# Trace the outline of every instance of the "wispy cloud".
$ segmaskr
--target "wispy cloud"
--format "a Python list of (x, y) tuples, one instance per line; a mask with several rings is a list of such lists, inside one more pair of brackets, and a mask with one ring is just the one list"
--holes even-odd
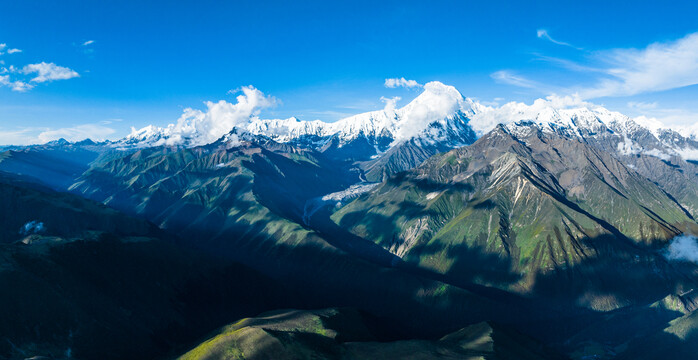
[[(644, 48), (620, 48), (587, 53), (584, 59), (575, 61), (561, 58), (535, 54), (537, 60), (545, 61), (564, 69), (579, 73), (582, 77), (578, 78), (586, 84), (571, 84), (566, 86), (552, 87), (507, 70), (498, 71), (490, 75), (493, 79), (499, 82), (525, 88), (534, 88), (562, 94), (576, 94), (584, 99), (593, 99), (605, 97), (620, 97), (669, 90), (698, 84), (698, 33), (691, 33), (677, 40), (653, 43)], [(571, 46), (570, 44), (553, 39), (546, 30), (540, 29), (537, 33), (538, 37), (560, 45)]]
[(36, 135), (37, 135), (39, 131), (44, 131), (45, 129), (30, 128), (12, 129), (6, 129), (0, 128), (0, 145), (26, 145), (28, 144), (37, 143)]
[(5, 86), (10, 87), (13, 91), (22, 92), (28, 91), (34, 87), (34, 85), (26, 83), (22, 81), (16, 80), (14, 81), (10, 80), (10, 75), (0, 75), (0, 86)]
[[(78, 72), (67, 67), (59, 66), (52, 62), (45, 62), (30, 64), (22, 66), (16, 66), (12, 63), (5, 67), (5, 60), (0, 60), (0, 87), (7, 87), (17, 92), (26, 92), (36, 87), (36, 84), (79, 77)], [(20, 53), (22, 50), (15, 48), (8, 48), (6, 43), (0, 43), (0, 55)]]
[(92, 44), (96, 41), (92, 40), (89, 40), (84, 42), (83, 41), (82, 46), (87, 46)]
[(101, 141), (109, 139), (116, 133), (116, 130), (101, 123), (91, 123), (61, 128), (37, 127), (31, 127), (11, 129), (4, 129), (0, 128), (0, 144), (5, 145), (9, 144), (16, 145), (22, 145), (39, 144), (63, 138), (69, 141), (80, 141), (89, 138), (96, 141)]
[(642, 110), (652, 110), (657, 108), (659, 103), (655, 102), (650, 103), (644, 102), (639, 102), (631, 101), (627, 103), (628, 107), (633, 109)]
[(517, 75), (507, 70), (502, 70), (492, 73), (490, 76), (496, 81), (502, 83), (516, 86), (526, 88), (540, 88), (542, 84), (519, 75)]
[(83, 124), (76, 126), (43, 131), (44, 132), (39, 133), (37, 137), (39, 143), (44, 143), (49, 141), (56, 140), (63, 138), (69, 141), (79, 141), (88, 138), (99, 141), (106, 139), (111, 135), (115, 133), (115, 129), (99, 124)]
[(5, 49), (7, 48), (7, 44), (3, 43), (0, 43), (0, 55), (2, 55), (6, 53), (8, 54), (12, 54), (22, 52), (22, 50), (15, 48), (10, 48), (6, 50)]
[(596, 60), (605, 65), (604, 71), (607, 77), (599, 80), (597, 85), (579, 90), (580, 95), (585, 98), (595, 98), (609, 96), (629, 96), (643, 93), (667, 90), (698, 84), (698, 33), (692, 33), (678, 40), (660, 43), (653, 43), (643, 49), (618, 49), (596, 53)]
[(580, 50), (582, 49), (565, 42), (556, 40), (550, 36), (550, 35), (547, 30), (543, 29), (538, 29), (536, 34), (538, 38), (546, 40), (558, 45), (571, 47)]
[(42, 62), (35, 64), (31, 64), (24, 66), (22, 70), (24, 74), (36, 74), (38, 75), (30, 80), (33, 82), (40, 83), (50, 81), (71, 79), (80, 76), (77, 72), (69, 68), (56, 65), (57, 64)]
[(403, 77), (399, 78), (391, 78), (385, 79), (384, 86), (388, 88), (395, 88), (400, 87), (411, 88), (422, 87), (422, 84), (421, 84), (414, 80), (408, 80)]
[(388, 113), (394, 113), (396, 108), (397, 102), (401, 100), (401, 97), (397, 96), (391, 98), (381, 97), (380, 100), (385, 103), (384, 111)]
[(536, 56), (536, 60), (544, 61), (559, 67), (569, 70), (577, 72), (592, 73), (604, 73), (605, 69), (579, 63), (571, 60), (555, 57), (548, 56), (539, 54), (535, 54)]

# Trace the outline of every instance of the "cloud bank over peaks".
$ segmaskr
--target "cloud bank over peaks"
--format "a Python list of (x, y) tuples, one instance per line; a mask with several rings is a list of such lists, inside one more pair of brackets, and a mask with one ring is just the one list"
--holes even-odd
[(594, 108), (598, 106), (584, 101), (578, 96), (567, 96), (549, 95), (545, 99), (539, 98), (529, 105), (522, 102), (510, 102), (498, 107), (483, 107), (481, 111), (474, 116), (470, 123), (474, 130), (481, 135), (491, 130), (499, 124), (508, 124), (523, 120), (529, 120), (548, 123), (555, 120), (555, 113), (559, 110), (579, 108)]
[(421, 94), (405, 106), (397, 111), (400, 120), (396, 123), (395, 138), (396, 141), (404, 141), (418, 135), (428, 127), (430, 123), (439, 122), (445, 122), (446, 119), (454, 116), (459, 112), (472, 116), (477, 110), (472, 107), (481, 106), (469, 99), (465, 99), (455, 87), (444, 84), (438, 81), (433, 81), (427, 83), (423, 86), (424, 90)]
[(205, 102), (207, 109), (203, 111), (187, 107), (176, 123), (163, 127), (150, 126), (139, 129), (132, 128), (132, 133), (126, 137), (126, 142), (145, 142), (150, 146), (171, 145), (181, 145), (196, 146), (212, 143), (228, 133), (235, 127), (244, 127), (257, 118), (262, 110), (277, 105), (277, 99), (266, 95), (251, 85), (240, 88), (242, 93), (236, 97), (237, 103), (232, 103), (222, 100), (215, 102), (209, 101)]
[[(278, 101), (252, 86), (243, 87), (236, 103), (224, 101), (206, 102), (206, 110), (187, 108), (177, 122), (164, 127), (149, 126), (139, 130), (133, 129), (131, 134), (120, 143), (128, 147), (167, 146), (197, 146), (212, 143), (227, 135), (235, 128), (239, 134), (245, 132), (269, 137), (277, 142), (290, 142), (307, 136), (323, 138), (338, 137), (340, 146), (362, 135), (376, 141), (387, 134), (395, 144), (415, 138), (428, 143), (445, 142), (455, 146), (467, 142), (456, 139), (474, 132), (476, 136), (481, 136), (503, 123), (512, 131), (525, 131), (524, 127), (512, 124), (521, 121), (531, 121), (544, 131), (557, 131), (562, 128), (569, 136), (582, 137), (611, 132), (620, 137), (616, 150), (622, 155), (644, 154), (666, 159), (676, 154), (686, 159), (698, 159), (698, 147), (690, 142), (673, 144), (665, 143), (661, 135), (667, 128), (657, 121), (649, 119), (640, 119), (636, 122), (629, 117), (586, 101), (577, 95), (563, 96), (551, 95), (528, 104), (521, 102), (510, 102), (500, 106), (486, 106), (463, 96), (455, 87), (436, 81), (423, 84), (423, 91), (402, 108), (396, 107), (400, 97), (382, 97), (384, 108), (347, 117), (335, 122), (305, 121), (296, 118), (263, 120), (258, 116), (262, 110), (276, 105)], [(656, 145), (636, 143), (635, 135), (648, 129), (654, 136)]]

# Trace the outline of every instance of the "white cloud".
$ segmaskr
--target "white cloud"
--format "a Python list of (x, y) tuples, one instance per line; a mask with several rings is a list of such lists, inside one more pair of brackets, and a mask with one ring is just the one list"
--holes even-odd
[(633, 118), (636, 123), (651, 130), (652, 132), (656, 133), (660, 129), (667, 127), (663, 122), (654, 117), (648, 117), (643, 115)]
[(0, 128), (0, 145), (23, 145), (34, 144), (38, 142), (35, 136), (38, 130), (35, 128), (28, 128), (12, 130), (5, 130)]
[[(11, 81), (9, 75), (0, 75), (0, 86), (5, 86), (10, 87), (13, 91), (22, 92), (28, 91), (34, 87), (34, 85), (30, 84), (20, 81)], [(5, 73), (8, 72), (7, 69), (3, 69)]]
[(658, 105), (655, 107), (650, 106), (638, 107), (629, 106), (630, 112), (635, 112), (634, 119), (637, 123), (648, 128), (656, 133), (660, 129), (665, 129), (669, 128), (679, 132), (685, 136), (698, 136), (698, 113), (696, 110), (676, 108), (663, 108)]
[(207, 111), (186, 108), (176, 124), (171, 124), (164, 128), (149, 126), (139, 130), (133, 129), (128, 138), (134, 138), (161, 135), (167, 137), (167, 139), (153, 145), (177, 145), (187, 142), (191, 145), (204, 145), (215, 141), (231, 131), (234, 127), (245, 125), (257, 118), (259, 114), (263, 109), (275, 106), (279, 102), (276, 98), (266, 95), (252, 86), (241, 87), (242, 94), (237, 96), (235, 104), (222, 100), (215, 102), (206, 101)]
[(92, 44), (96, 41), (92, 40), (87, 40), (89, 41), (84, 41), (86, 42), (82, 43), (82, 46), (87, 46)]
[(493, 73), (489, 76), (498, 82), (525, 88), (540, 88), (541, 84), (518, 75), (516, 75), (511, 72), (507, 70), (502, 70)]
[(596, 53), (596, 59), (605, 65), (604, 70), (607, 77), (600, 80), (597, 85), (579, 91), (583, 98), (595, 98), (609, 96), (629, 96), (642, 93), (668, 90), (698, 84), (698, 33), (693, 33), (675, 41), (651, 44), (643, 49), (618, 49)]
[(38, 75), (30, 80), (38, 83), (57, 80), (64, 80), (79, 77), (79, 74), (75, 71), (66, 67), (59, 66), (53, 63), (40, 62), (42, 63), (30, 64), (23, 67), (22, 72), (25, 74), (36, 74)]
[(34, 88), (36, 86), (35, 85), (23, 82), (24, 81), (13, 81), (10, 86), (11, 87), (13, 91), (21, 92), (25, 92)]
[(388, 113), (394, 113), (396, 108), (396, 105), (399, 100), (401, 100), (401, 97), (397, 96), (391, 98), (381, 97), (380, 100), (385, 103), (384, 111)]
[(571, 47), (582, 50), (568, 43), (560, 41), (558, 41), (552, 38), (549, 34), (547, 30), (543, 29), (538, 29), (537, 32), (537, 37), (543, 39), (547, 40), (553, 43), (558, 45)]
[(645, 102), (637, 102), (631, 101), (627, 103), (628, 107), (633, 109), (642, 110), (650, 110), (655, 109), (658, 107), (658, 103), (656, 102), (649, 103)]
[(112, 135), (116, 134), (116, 130), (101, 124), (83, 124), (75, 126), (55, 129), (44, 127), (31, 127), (12, 129), (0, 129), (0, 145), (25, 145), (40, 144), (63, 138), (69, 141), (80, 141), (89, 138), (96, 141), (101, 141), (110, 139)]
[(698, 263), (698, 243), (695, 237), (688, 235), (680, 235), (671, 240), (669, 245), (664, 255), (670, 260), (688, 261)]
[(57, 140), (63, 138), (69, 141), (80, 141), (89, 138), (96, 141), (101, 141), (106, 139), (111, 135), (115, 133), (115, 129), (98, 124), (83, 124), (72, 127), (69, 127), (52, 130), (47, 130), (39, 133), (37, 137), (38, 143), (45, 143), (49, 141)]
[(416, 81), (414, 80), (408, 80), (403, 77), (401, 78), (391, 78), (385, 79), (384, 86), (388, 88), (392, 88), (401, 87), (410, 88), (421, 87), (423, 86)]
[(642, 147), (638, 146), (636, 146), (634, 142), (630, 139), (624, 136), (624, 141), (618, 143), (617, 148), (617, 150), (620, 154), (628, 156), (629, 155), (634, 155), (638, 154), (642, 152)]
[[(6, 51), (7, 54), (12, 54), (22, 52), (22, 50), (14, 48), (11, 48)], [(5, 53), (5, 49), (7, 48), (7, 44), (3, 43), (0, 43), (0, 55), (2, 55)]]
[(541, 113), (548, 112), (552, 109), (563, 109), (585, 107), (594, 108), (596, 105), (583, 101), (579, 96), (563, 96), (551, 95), (543, 99), (537, 99), (530, 105), (520, 102), (510, 102), (505, 104), (500, 107), (489, 107), (477, 114), (471, 119), (470, 124), (473, 129), (477, 134), (481, 135), (491, 130), (499, 124), (506, 124), (523, 120), (536, 120)]
[(649, 150), (643, 150), (642, 153), (647, 155), (656, 157), (666, 161), (670, 160), (671, 156), (671, 155), (664, 152), (658, 149), (651, 149)]
[(12, 65), (8, 66), (10, 67), (4, 67), (1, 69), (0, 70), (0, 74), (14, 73), (18, 71), (18, 69)]
[(443, 121), (446, 117), (451, 116), (457, 111), (469, 111), (469, 106), (455, 87), (447, 85), (437, 81), (425, 83), (423, 92), (414, 100), (405, 106), (397, 110), (402, 117), (395, 131), (395, 142), (407, 140), (421, 133), (430, 124), (436, 121)]

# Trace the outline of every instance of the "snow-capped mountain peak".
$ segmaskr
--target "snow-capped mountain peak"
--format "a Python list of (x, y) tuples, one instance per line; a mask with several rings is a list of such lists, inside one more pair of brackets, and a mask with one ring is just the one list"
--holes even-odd
[[(141, 147), (166, 145), (194, 146), (213, 141), (229, 132), (233, 126), (256, 135), (264, 135), (278, 142), (292, 142), (317, 148), (334, 139), (338, 140), (337, 146), (341, 147), (360, 137), (364, 138), (375, 147), (378, 152), (386, 150), (389, 146), (414, 138), (429, 142), (453, 141), (453, 145), (462, 145), (472, 142), (468, 119), (485, 108), (472, 100), (464, 98), (454, 87), (435, 81), (424, 84), (424, 91), (404, 107), (396, 109), (391, 105), (383, 109), (354, 115), (331, 123), (318, 120), (306, 121), (293, 117), (286, 119), (262, 119), (256, 116), (259, 110), (250, 104), (266, 104), (264, 95), (254, 88), (246, 89), (245, 94), (238, 97), (238, 104), (230, 104), (223, 101), (216, 103), (207, 102), (208, 112), (188, 109), (176, 124), (171, 124), (163, 128), (152, 126), (132, 130), (131, 134), (119, 142), (123, 147)], [(225, 126), (229, 126), (225, 132), (220, 130)]]
[[(587, 142), (593, 142), (598, 146), (621, 156), (634, 156), (642, 154), (657, 157), (663, 160), (668, 160), (673, 156), (678, 156), (686, 160), (698, 160), (698, 142), (675, 131), (657, 126), (649, 126), (638, 122), (627, 116), (599, 106), (587, 106), (557, 109), (552, 106), (528, 106), (523, 104), (507, 105), (482, 115), (489, 116), (496, 115), (500, 123), (504, 123), (507, 131), (516, 136), (524, 138), (530, 134), (530, 128), (535, 127), (544, 132), (549, 132)], [(506, 108), (517, 108), (517, 112), (502, 112)]]
[(698, 158), (698, 141), (643, 118), (636, 121), (620, 113), (570, 97), (551, 97), (537, 100), (530, 104), (511, 102), (498, 107), (489, 107), (465, 97), (454, 87), (435, 81), (424, 84), (422, 93), (402, 107), (396, 108), (394, 99), (387, 101), (384, 109), (357, 114), (334, 122), (325, 122), (320, 120), (306, 121), (293, 117), (286, 119), (263, 119), (259, 117), (260, 110), (274, 104), (275, 100), (251, 87), (244, 87), (236, 105), (223, 101), (206, 103), (207, 111), (187, 109), (177, 122), (166, 127), (147, 126), (137, 130), (115, 144), (120, 148), (137, 148), (155, 146), (197, 146), (214, 142), (236, 128), (239, 133), (246, 132), (301, 147), (324, 150), (349, 147), (352, 159), (365, 159), (378, 155), (399, 144), (412, 140), (422, 145), (436, 148), (440, 151), (469, 144), (499, 124), (505, 124), (511, 133), (528, 133), (522, 122), (527, 126), (534, 125), (542, 130), (582, 140), (606, 138), (621, 155), (645, 154), (666, 158), (677, 155), (687, 159)]

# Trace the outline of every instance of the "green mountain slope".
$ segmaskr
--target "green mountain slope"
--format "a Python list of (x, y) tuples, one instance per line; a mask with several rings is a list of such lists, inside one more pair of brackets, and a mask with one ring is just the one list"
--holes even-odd
[[(145, 221), (129, 217), (103, 205), (68, 194), (58, 193), (7, 174), (0, 177), (0, 200), (6, 212), (0, 218), (0, 227), (3, 236), (0, 245), (0, 287), (4, 290), (0, 295), (0, 358), (23, 359), (38, 356), (57, 358), (149, 359), (167, 354), (182, 344), (229, 321), (279, 307), (294, 304), (294, 297), (284, 286), (245, 266), (223, 261), (174, 245), (163, 232)], [(41, 223), (23, 233), (19, 232), (21, 225), (30, 222)]]
[(535, 341), (505, 327), (483, 323), (472, 325), (435, 340), (406, 340), (379, 342), (370, 323), (362, 315), (351, 309), (327, 309), (310, 311), (286, 310), (262, 314), (257, 317), (244, 319), (221, 329), (199, 345), (179, 358), (183, 360), (208, 359), (302, 359), (311, 358), (334, 359), (503, 359), (559, 359), (563, 358)]
[[(495, 286), (523, 294), (572, 297), (577, 304), (596, 309), (610, 309), (626, 305), (642, 297), (664, 296), (675, 285), (652, 269), (667, 273), (674, 272), (655, 251), (667, 240), (682, 232), (695, 228), (695, 224), (683, 208), (654, 184), (625, 166), (610, 155), (599, 151), (581, 142), (568, 140), (530, 128), (527, 133), (512, 135), (502, 126), (470, 146), (435, 156), (416, 169), (396, 175), (372, 192), (347, 205), (333, 215), (333, 221), (364, 239), (370, 239), (414, 266), (446, 275), (455, 280)], [(638, 272), (621, 279), (603, 272), (632, 269)], [(631, 287), (646, 289), (637, 295), (629, 294)]]
[(340, 233), (321, 232), (302, 225), (305, 200), (344, 188), (353, 181), (350, 174), (337, 170), (320, 155), (281, 144), (256, 139), (229, 146), (224, 143), (189, 149), (152, 148), (140, 151), (90, 170), (70, 189), (75, 192), (152, 221), (167, 231), (179, 234), (186, 243), (208, 252), (248, 265), (298, 289), (304, 294), (305, 305), (309, 307), (351, 306), (402, 322), (406, 329), (422, 336), (435, 334), (487, 319), (503, 320), (528, 315), (525, 311), (515, 311), (517, 304), (507, 308), (497, 305), (508, 300), (507, 294), (480, 294), (395, 268), (396, 257), (383, 249), (365, 241), (358, 243)]

